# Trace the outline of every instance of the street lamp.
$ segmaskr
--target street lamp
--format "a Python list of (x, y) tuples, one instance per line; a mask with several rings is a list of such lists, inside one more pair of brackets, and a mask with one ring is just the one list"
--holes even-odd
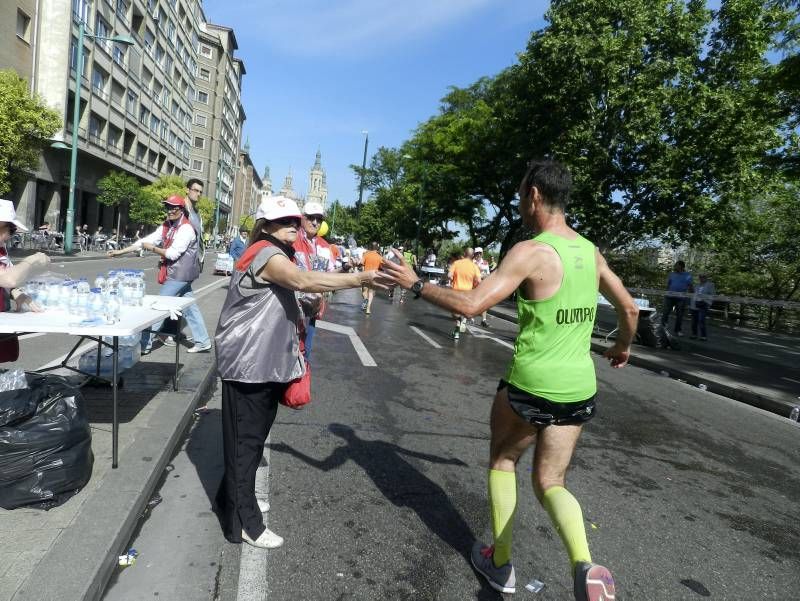
[[(77, 167), (78, 141), (78, 126), (80, 115), (80, 88), (83, 71), (83, 62), (84, 58), (83, 43), (84, 39), (105, 40), (129, 46), (135, 45), (134, 39), (127, 35), (121, 35), (109, 37), (85, 34), (85, 22), (82, 17), (78, 23), (79, 31), (76, 53), (75, 70), (75, 80), (74, 103), (72, 121), (72, 133), (70, 167), (70, 176), (69, 195), (64, 236), (64, 255), (72, 254), (73, 247), (75, 194)], [(57, 142), (52, 145), (53, 148), (67, 148), (62, 142)]]
[[(423, 163), (422, 168), (422, 175), (420, 185), (418, 218), (417, 223), (416, 237), (415, 239), (414, 248), (419, 265), (420, 263), (419, 241), (420, 237), (422, 213), (423, 206), (422, 201), (422, 192), (425, 181), (425, 167)], [(413, 158), (410, 154), (404, 154), (401, 158), (409, 160)]]
[(362, 130), (361, 134), (365, 134), (365, 138), (363, 158), (362, 163), (362, 169), (359, 188), (359, 197), (356, 205), (357, 215), (358, 219), (362, 202), (364, 185), (364, 178), (365, 174), (367, 153), (368, 143), (368, 130)]

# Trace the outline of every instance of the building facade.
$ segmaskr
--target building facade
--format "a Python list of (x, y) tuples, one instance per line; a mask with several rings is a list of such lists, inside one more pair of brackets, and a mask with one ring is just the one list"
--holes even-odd
[(239, 152), (235, 183), (234, 200), (227, 232), (231, 236), (235, 235), (243, 218), (255, 215), (262, 197), (263, 182), (252, 162), (249, 152), (249, 144), (245, 144), (244, 148)]
[(192, 147), (190, 153), (191, 176), (205, 181), (204, 194), (214, 202), (218, 215), (215, 219), (215, 231), (225, 233), (231, 227), (238, 227), (238, 222), (231, 218), (242, 127), (245, 117), (241, 101), (242, 78), (245, 74), (244, 63), (233, 54), (238, 48), (233, 29), (201, 21), (200, 26), (198, 50), (198, 67), (195, 96), (193, 104)]
[[(145, 184), (170, 173), (185, 178), (195, 176), (191, 168), (194, 108), (198, 86), (200, 36), (206, 32), (200, 0), (15, 0), (0, 8), (0, 68), (12, 68), (30, 82), (31, 91), (63, 116), (62, 129), (54, 135), (55, 146), (44, 149), (38, 170), (12, 190), (12, 198), (25, 225), (35, 227), (46, 221), (61, 232), (65, 228), (69, 197), (70, 151), (74, 133), (77, 137), (78, 156), (74, 211), (74, 225), (87, 224), (92, 232), (101, 224), (107, 231), (120, 224), (124, 233), (127, 225), (127, 207), (107, 207), (97, 202), (97, 181), (113, 170), (124, 171)], [(82, 66), (77, 65), (77, 46), (81, 21), (85, 29)], [(72, 117), (76, 99), (76, 78), (78, 82), (79, 120), (73, 133)], [(134, 43), (130, 45), (93, 37), (109, 38), (121, 36)], [(7, 28), (17, 27), (9, 38)], [(238, 100), (241, 81), (235, 87)], [(10, 10), (13, 20), (5, 19)], [(229, 191), (232, 195), (233, 171)]]

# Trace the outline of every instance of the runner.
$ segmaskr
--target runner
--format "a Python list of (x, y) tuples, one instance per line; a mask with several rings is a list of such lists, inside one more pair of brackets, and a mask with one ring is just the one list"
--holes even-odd
[[(377, 242), (372, 242), (370, 245), (370, 249), (364, 253), (362, 262), (364, 271), (371, 271), (380, 269), (382, 262), (381, 254), (378, 251), (379, 246)], [(362, 305), (362, 309), (367, 315), (371, 315), (371, 308), (375, 292), (373, 287), (366, 287), (366, 295)]]
[(584, 601), (614, 600), (615, 586), (610, 570), (591, 561), (580, 504), (565, 487), (565, 474), (583, 426), (595, 413), (596, 378), (589, 347), (599, 289), (618, 311), (619, 332), (615, 344), (604, 353), (613, 367), (620, 368), (627, 364), (637, 321), (638, 307), (592, 243), (567, 226), (564, 212), (573, 182), (568, 169), (552, 161), (531, 162), (520, 187), (520, 210), (523, 222), (538, 234), (532, 239), (514, 245), (497, 269), (473, 291), (451, 291), (422, 281), (405, 265), (384, 264), (383, 268), (397, 283), (434, 304), (461, 314), (476, 315), (517, 291), (520, 329), (511, 365), (498, 387), (491, 412), (490, 469), (488, 475), (489, 501), (494, 543), (491, 547), (475, 542), (471, 556), (472, 563), (494, 589), (508, 594), (516, 591), (516, 580), (511, 558), (512, 527), (516, 504), (516, 464), (527, 448), (533, 445), (533, 486), (535, 495), (549, 515), (564, 544), (570, 559), (576, 600)]
[[(453, 290), (462, 291), (468, 291), (478, 286), (481, 280), (480, 272), (472, 260), (472, 249), (469, 248), (461, 254), (461, 258), (453, 262), (448, 273), (448, 277), (452, 282), (452, 286)], [(457, 341), (460, 337), (460, 334), (466, 330), (466, 317), (458, 313), (451, 314), (455, 320), (455, 327), (452, 333), (452, 338)]]
[[(490, 265), (483, 257), (483, 249), (479, 247), (474, 248), (473, 261), (478, 268), (482, 280), (489, 276), (490, 272)], [(484, 311), (481, 316), (482, 317), (481, 326), (488, 328), (489, 326), (486, 310)]]

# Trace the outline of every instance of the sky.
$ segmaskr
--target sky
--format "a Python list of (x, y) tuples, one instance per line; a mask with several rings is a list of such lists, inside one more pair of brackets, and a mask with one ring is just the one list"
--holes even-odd
[(249, 139), (251, 157), (260, 175), (268, 165), (274, 189), (279, 190), (290, 168), (294, 176), (294, 190), (305, 195), (309, 172), (319, 148), (327, 177), (329, 203), (336, 199), (351, 206), (358, 197), (358, 182), (349, 165), (361, 163), (365, 141), (364, 130), (369, 132), (368, 159), (379, 146), (396, 147), (408, 139), (419, 124), (436, 114), (449, 86), (467, 86), (483, 76), (492, 76), (515, 62), (517, 53), (524, 50), (531, 32), (544, 26), (543, 16), (549, 2), (537, 0), (203, 0), (207, 21), (234, 28), (239, 48), (236, 55), (243, 60), (247, 72), (243, 80), (242, 99), (246, 115), (242, 144)]

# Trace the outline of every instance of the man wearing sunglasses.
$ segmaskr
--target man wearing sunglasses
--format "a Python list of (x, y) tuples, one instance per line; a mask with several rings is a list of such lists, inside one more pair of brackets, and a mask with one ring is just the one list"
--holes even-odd
[[(193, 297), (191, 283), (200, 276), (201, 270), (199, 252), (199, 236), (189, 217), (186, 200), (182, 196), (172, 195), (164, 201), (165, 220), (156, 231), (123, 249), (109, 252), (108, 257), (114, 257), (143, 249), (153, 252), (160, 256), (158, 276), (158, 280), (161, 285), (160, 295), (181, 297), (185, 296)], [(188, 349), (188, 353), (206, 352), (211, 349), (211, 341), (198, 306), (195, 302), (184, 309), (184, 316), (194, 338), (194, 345)], [(152, 334), (143, 331), (141, 343), (143, 354), (149, 354), (152, 346)], [(163, 321), (151, 327), (152, 332), (157, 332), (163, 325)]]
[[(320, 203), (308, 202), (303, 207), (302, 229), (293, 245), (298, 263), (305, 269), (309, 271), (316, 271), (335, 272), (335, 258), (330, 244), (318, 234), (324, 219), (324, 209)], [(308, 320), (306, 327), (305, 350), (305, 359), (310, 362), (311, 353), (317, 318), (321, 317), (324, 312), (325, 307), (324, 303), (320, 303), (319, 308)]]
[(188, 214), (188, 218), (198, 234), (198, 241), (201, 267), (203, 265), (205, 254), (205, 245), (203, 241), (203, 227), (202, 220), (195, 205), (198, 203), (204, 188), (202, 181), (196, 178), (192, 178), (187, 181), (186, 188), (186, 207)]

